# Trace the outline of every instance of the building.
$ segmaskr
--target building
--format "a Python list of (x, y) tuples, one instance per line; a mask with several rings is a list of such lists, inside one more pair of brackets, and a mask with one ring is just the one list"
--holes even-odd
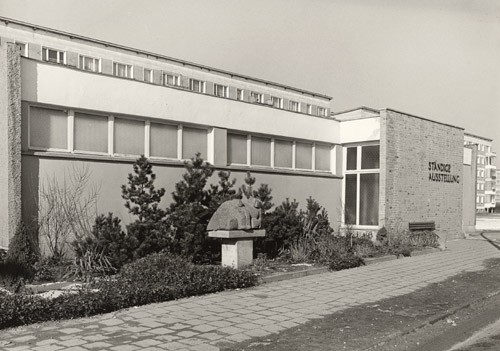
[(492, 151), (492, 140), (490, 139), (467, 133), (465, 133), (465, 137), (464, 139), (465, 145), (477, 145), (477, 182), (476, 186), (477, 190), (476, 203), (477, 212), (492, 212), (495, 207), (496, 203), (495, 199), (497, 186), (496, 179), (496, 153)]
[[(474, 221), (474, 195), (468, 184), (475, 184), (475, 150), (465, 145), (463, 128), (390, 109), (359, 108), (334, 114), (330, 113), (330, 97), (325, 95), (114, 44), (0, 17), (0, 161), (7, 166), (0, 171), (0, 228), (7, 228), (0, 236), (0, 246), (6, 247), (20, 219), (36, 227), (44, 200), (42, 190), (47, 182), (65, 182), (76, 167), (85, 167), (91, 174), (89, 181), (99, 185), (98, 211), (102, 213), (112, 212), (127, 223), (130, 219), (121, 197), (120, 188), (138, 155), (144, 154), (154, 165), (158, 185), (171, 193), (183, 172), (183, 161), (198, 152), (219, 170), (230, 170), (240, 185), (248, 171), (258, 178), (256, 182), (270, 184), (276, 205), (287, 198), (296, 199), (303, 204), (310, 195), (327, 209), (333, 228), (338, 229), (350, 225), (356, 229), (374, 233), (383, 226), (394, 229), (407, 229), (411, 222), (435, 222), (437, 232), (443, 241), (461, 236)], [(170, 202), (166, 195), (165, 206)]]
[(496, 211), (499, 212), (500, 212), (500, 170), (497, 170), (496, 173), (495, 183), (496, 185), (496, 195), (495, 199), (496, 203)]

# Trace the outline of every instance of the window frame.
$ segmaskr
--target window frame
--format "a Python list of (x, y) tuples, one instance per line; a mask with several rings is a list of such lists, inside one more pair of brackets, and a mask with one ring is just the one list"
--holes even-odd
[[(93, 72), (100, 73), (101, 71), (101, 60), (98, 58), (93, 57), (80, 54), (79, 53), (78, 61), (79, 69), (80, 69), (87, 72)], [(94, 61), (94, 67), (97, 69), (91, 70), (85, 69), (85, 63), (86, 59), (90, 59)], [(83, 63), (82, 61), (83, 59)]]
[[(189, 90), (193, 92), (200, 93), (205, 93), (206, 91), (206, 82), (202, 80), (194, 78), (189, 78)], [(194, 89), (195, 82), (198, 82), (199, 84), (199, 89)]]
[(275, 96), (271, 96), (270, 98), (271, 104), (274, 108), (283, 109), (283, 98)]
[[(66, 51), (53, 48), (45, 46), (42, 46), (42, 61), (52, 63), (61, 64), (66, 65)], [(49, 59), (49, 51), (53, 51), (57, 53), (57, 60), (55, 61)], [(63, 57), (63, 59), (61, 62), (60, 57), (61, 53)]]
[(317, 115), (321, 117), (327, 117), (327, 108), (319, 106), (317, 106)]
[[(228, 130), (226, 134), (245, 136), (247, 140), (246, 149), (246, 154), (247, 158), (245, 163), (229, 163), (229, 159), (227, 162), (227, 166), (239, 166), (261, 168), (280, 170), (290, 170), (302, 172), (325, 174), (335, 174), (335, 158), (333, 153), (335, 149), (335, 144), (323, 142), (318, 142), (309, 140), (295, 139), (285, 137), (262, 134), (255, 134), (234, 130)], [(257, 165), (252, 163), (252, 140), (254, 137), (259, 138), (270, 139), (270, 165)], [(276, 166), (276, 161), (275, 144), (277, 140), (284, 142), (290, 142), (292, 147), (292, 162), (290, 167), (282, 166)], [(330, 170), (318, 170), (315, 166), (315, 153), (316, 145), (326, 146), (330, 148), (329, 152), (330, 160), (329, 158)], [(301, 168), (297, 167), (297, 143), (307, 144), (311, 145), (311, 168)], [(228, 150), (226, 146), (226, 153)]]
[[(147, 119), (134, 118), (132, 117), (121, 115), (114, 115), (113, 118), (112, 137), (110, 141), (112, 144), (112, 156), (125, 157), (131, 157), (136, 158), (143, 154), (149, 158), (149, 147), (148, 143), (149, 139), (149, 135), (147, 135), (147, 130), (148, 132), (147, 125), (149, 124), (149, 120)], [(116, 119), (121, 120), (131, 120), (135, 122), (142, 122), (144, 126), (143, 129), (144, 141), (142, 150), (143, 152), (136, 154), (120, 153), (116, 151), (115, 141), (116, 141)], [(109, 153), (109, 146), (108, 151)]]
[[(182, 150), (182, 125), (174, 123), (169, 123), (165, 121), (150, 120), (146, 120), (146, 125), (150, 125), (146, 132), (147, 133), (146, 148), (148, 154), (148, 158), (155, 160), (181, 160)], [(153, 156), (151, 154), (151, 123), (163, 125), (174, 126), (177, 128), (177, 136), (176, 155), (175, 157)]]
[[(28, 150), (36, 151), (57, 152), (63, 152), (69, 154), (96, 156), (103, 156), (127, 158), (136, 158), (140, 155), (116, 152), (115, 146), (116, 136), (116, 120), (129, 120), (143, 123), (142, 129), (144, 137), (143, 154), (150, 159), (159, 160), (180, 161), (189, 160), (183, 158), (184, 149), (183, 146), (183, 133), (185, 128), (201, 130), (206, 133), (206, 145), (204, 158), (208, 161), (212, 146), (210, 140), (210, 127), (202, 125), (179, 124), (172, 121), (161, 120), (124, 115), (116, 115), (79, 109), (74, 109), (57, 106), (38, 104), (28, 104), (27, 125), (27, 144)], [(32, 117), (31, 108), (36, 108), (54, 110), (64, 112), (66, 117), (65, 131), (66, 143), (66, 148), (48, 148), (31, 145), (31, 121)], [(99, 117), (106, 118), (107, 128), (107, 152), (83, 150), (75, 150), (75, 120), (78, 113), (93, 115)], [(157, 124), (173, 126), (177, 127), (177, 136), (176, 157), (151, 156), (151, 123)], [(242, 133), (233, 133), (238, 134), (242, 135)]]
[[(360, 199), (361, 177), (362, 174), (379, 174), (379, 180), (378, 188), (379, 196), (379, 212), (378, 214), (380, 217), (380, 159), (379, 161), (379, 168), (362, 169), (362, 147), (367, 146), (381, 146), (377, 141), (372, 143), (367, 143), (347, 145), (343, 145), (343, 161), (347, 160), (347, 149), (353, 147), (357, 147), (356, 162), (356, 168), (353, 170), (347, 170), (347, 162), (343, 162), (343, 172), (344, 176), (342, 182), (342, 209), (341, 224), (343, 228), (349, 225), (357, 229), (368, 229), (373, 230), (379, 228), (380, 222), (380, 218), (377, 218), (377, 225), (364, 225), (360, 224)], [(356, 175), (356, 224), (345, 224), (346, 199), (346, 175)]]
[[(29, 43), (27, 42), (16, 40), (15, 39), (15, 44), (19, 47), (20, 51), (22, 57), (29, 57), (29, 51), (28, 47)], [(24, 50), (22, 50), (21, 45), (24, 45)]]
[[(75, 154), (102, 155), (111, 155), (109, 150), (110, 140), (110, 126), (109, 128), (110, 120), (110, 115), (98, 114), (91, 112), (86, 112), (78, 110), (74, 110), (71, 117), (73, 121), (72, 124), (70, 134), (72, 135), (72, 139), (71, 152)], [(107, 151), (105, 152), (92, 151), (78, 150), (75, 147), (75, 122), (77, 113), (92, 115), (100, 117), (106, 118), (107, 126)], [(114, 127), (112, 133), (114, 139)]]
[[(41, 151), (64, 152), (70, 152), (70, 142), (72, 142), (69, 137), (70, 135), (70, 131), (69, 110), (67, 109), (49, 106), (34, 104), (29, 104), (28, 107), (28, 129), (27, 127), (28, 150)], [(48, 109), (62, 111), (66, 113), (66, 138), (67, 144), (65, 149), (57, 148), (46, 148), (38, 146), (32, 146), (31, 143), (31, 107), (39, 108), (44, 109), (42, 108)]]
[(301, 107), (301, 103), (297, 101), (291, 100), (289, 102), (289, 110), (295, 112), (300, 112)]
[[(270, 168), (274, 169), (274, 138), (270, 136), (262, 135), (257, 135), (259, 134), (254, 135), (250, 134), (248, 139), (247, 138), (247, 158), (248, 166), (258, 168), (264, 168), (268, 169)], [(253, 137), (261, 139), (269, 139), (269, 165), (265, 165), (253, 164), (252, 161), (252, 141)], [(249, 144), (248, 140), (250, 140)]]
[[(213, 92), (214, 96), (216, 96), (222, 98), (229, 98), (229, 87), (225, 85), (214, 83), (214, 88)], [(219, 94), (218, 89), (221, 88), (222, 90), (222, 94)]]
[(264, 94), (259, 92), (253, 91), (250, 92), (250, 97), (253, 98), (255, 103), (263, 104), (264, 102)]
[[(208, 127), (194, 125), (185, 125), (181, 124), (179, 127), (180, 132), (178, 135), (178, 152), (179, 160), (183, 161), (187, 161), (191, 159), (189, 158), (184, 158), (184, 149), (183, 145), (184, 139), (184, 130), (185, 128), (202, 130), (206, 132), (207, 139), (206, 150), (206, 155), (202, 155), (202, 156), (206, 162), (209, 158), (210, 150), (210, 140), (209, 142), (210, 137), (209, 132), (210, 128)], [(195, 155), (190, 156), (191, 157)]]
[[(134, 76), (133, 67), (134, 69), (133, 65), (125, 64), (120, 62), (114, 61), (113, 62), (113, 76), (121, 78), (132, 79), (133, 79)], [(126, 72), (125, 76), (123, 76), (117, 75), (117, 67), (120, 66), (124, 66), (125, 68), (125, 72)]]
[[(246, 148), (245, 152), (246, 156), (246, 162), (244, 163), (229, 163), (228, 159), (227, 162), (228, 166), (251, 166), (251, 135), (249, 134), (238, 132), (228, 131), (227, 134), (242, 136), (246, 138)], [(230, 155), (229, 154), (227, 148), (229, 147), (226, 147), (226, 156)]]
[[(143, 71), (143, 81), (149, 83), (153, 83), (153, 69), (145, 68), (144, 66)], [(149, 80), (146, 79), (146, 71), (150, 72), (149, 73)]]
[(244, 89), (241, 89), (237, 88), (236, 91), (236, 100), (240, 101), (244, 101)]
[[(334, 152), (334, 148), (332, 144), (319, 142), (314, 142), (313, 145), (313, 158), (314, 156), (313, 165), (313, 171), (323, 173), (333, 173), (332, 162), (332, 153)], [(327, 150), (329, 158), (329, 169), (318, 169), (316, 160), (317, 154), (317, 148), (318, 146), (327, 148), (330, 150)]]
[[(174, 87), (180, 87), (181, 85), (181, 75), (179, 74), (165, 72), (163, 75), (164, 83), (163, 85), (165, 86)], [(173, 78), (172, 79), (173, 84), (169, 84), (168, 82), (169, 80), (168, 78), (169, 76)]]
[[(295, 158), (296, 154), (295, 150), (296, 148), (296, 141), (291, 139), (285, 138), (281, 138), (277, 137), (279, 138), (272, 138), (272, 155), (273, 159), (272, 160), (273, 168), (276, 169), (281, 170), (279, 169), (286, 170), (301, 170), (295, 168), (296, 162)], [(290, 167), (282, 166), (277, 166), (276, 163), (276, 142), (277, 140), (283, 142), (287, 142), (291, 143), (292, 149), (291, 161), (291, 165)]]
[[(293, 161), (294, 169), (297, 170), (307, 172), (315, 172), (315, 160), (314, 147), (315, 143), (313, 141), (305, 140), (294, 140), (293, 147), (293, 157), (294, 157)], [(297, 143), (304, 144), (310, 144), (311, 146), (311, 168), (303, 168), (297, 167)]]

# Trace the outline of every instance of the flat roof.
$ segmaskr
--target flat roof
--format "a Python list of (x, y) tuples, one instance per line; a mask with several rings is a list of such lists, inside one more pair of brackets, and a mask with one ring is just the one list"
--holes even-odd
[(181, 64), (185, 66), (189, 66), (205, 70), (230, 76), (231, 78), (236, 77), (266, 85), (278, 87), (283, 89), (297, 92), (328, 100), (332, 100), (332, 97), (322, 94), (266, 80), (223, 70), (179, 59), (173, 58), (168, 56), (129, 47), (97, 39), (87, 37), (67, 32), (54, 29), (33, 24), (1, 16), (0, 17), (0, 21), (5, 22), (7, 26), (10, 23), (36, 30), (41, 30), (49, 33), (66, 36), (69, 40), (77, 39), (105, 46), (106, 47), (111, 47), (127, 51), (136, 54), (141, 54), (155, 57)]
[(376, 113), (378, 113), (381, 111), (378, 109), (372, 108), (364, 106), (360, 106), (360, 107), (350, 109), (337, 112), (332, 112), (331, 115), (335, 115), (342, 114), (359, 110), (365, 110)]
[[(438, 121), (408, 113), (390, 108), (386, 108), (378, 109), (362, 106), (360, 107), (354, 108), (339, 112), (331, 113), (332, 116), (334, 116), (351, 112), (357, 111), (361, 111), (363, 110), (378, 114), (380, 114), (380, 111), (386, 110), (405, 115), (420, 119), (439, 124), (459, 129), (464, 130), (464, 128), (457, 126)], [(376, 117), (374, 116), (369, 116), (367, 117), (363, 117), (365, 118)]]
[(383, 110), (390, 111), (406, 115), (416, 118), (439, 124), (455, 128), (462, 130), (465, 128), (454, 125), (438, 121), (416, 115), (404, 112), (389, 108), (385, 108), (380, 110), (381, 111)]
[(491, 139), (477, 135), (470, 133), (465, 132), (464, 135), (477, 138), (482, 139), (486, 141), (492, 142), (494, 140), (492, 139)]

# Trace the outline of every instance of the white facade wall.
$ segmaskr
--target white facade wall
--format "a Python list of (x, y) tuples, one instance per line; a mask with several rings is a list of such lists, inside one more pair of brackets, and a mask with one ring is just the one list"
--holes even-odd
[(340, 121), (340, 141), (342, 144), (355, 143), (362, 143), (372, 141), (380, 141), (380, 117), (370, 117), (372, 118), (367, 118), (355, 120)]
[(91, 110), (102, 113), (119, 114), (194, 124), (250, 132), (332, 143), (339, 142), (339, 122), (331, 119), (319, 118), (264, 106), (216, 97), (163, 86), (158, 86), (128, 79), (92, 73), (28, 59), (22, 59), (22, 99), (29, 102), (47, 104), (64, 107)]
[(496, 205), (496, 154), (492, 149), (492, 140), (471, 134), (465, 133), (464, 138), (464, 142), (466, 145), (470, 144), (477, 145), (477, 158), (475, 161), (477, 164), (476, 191), (477, 189), (476, 200), (476, 209), (479, 211), (491, 211)]
[[(283, 85), (216, 69), (167, 57), (141, 51), (91, 39), (85, 40), (77, 36), (66, 33), (49, 33), (42, 29), (34, 29), (10, 23), (6, 25), (0, 22), (0, 36), (3, 41), (17, 41), (29, 44), (32, 43), (50, 48), (105, 60), (126, 64), (133, 66), (135, 76), (143, 75), (136, 70), (145, 68), (155, 70), (161, 74), (165, 72), (178, 74), (186, 78), (191, 78), (241, 89), (245, 90), (245, 97), (252, 90), (266, 95), (266, 97), (275, 96), (283, 99), (296, 101), (301, 103), (303, 112), (306, 105), (321, 106), (329, 111), (330, 98), (323, 95), (305, 91), (296, 88), (283, 86)], [(39, 48), (28, 48), (29, 53), (39, 50)], [(68, 56), (65, 63), (68, 64)], [(285, 110), (289, 106), (284, 106)]]

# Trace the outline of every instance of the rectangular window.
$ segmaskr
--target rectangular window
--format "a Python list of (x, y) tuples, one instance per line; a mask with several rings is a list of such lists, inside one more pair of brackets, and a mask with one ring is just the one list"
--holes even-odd
[(30, 107), (29, 126), (29, 146), (36, 148), (49, 149), (68, 150), (68, 122), (67, 111), (32, 106)]
[(352, 225), (356, 225), (357, 221), (357, 174), (345, 174), (345, 199), (344, 218), (345, 224)]
[(306, 111), (307, 109), (307, 114), (312, 115), (312, 106), (311, 104), (307, 104), (307, 106)]
[(207, 130), (203, 129), (193, 128), (187, 127), (183, 127), (182, 150), (182, 159), (189, 159), (195, 156), (195, 154), (199, 152), (202, 158), (206, 159), (207, 155)]
[(299, 142), (296, 142), (296, 168), (301, 169), (312, 169), (312, 144)]
[(63, 51), (47, 48), (43, 47), (45, 48), (42, 48), (42, 60), (44, 61), (62, 64), (66, 63), (65, 62), (65, 52)]
[(164, 84), (170, 86), (180, 86), (181, 82), (180, 75), (170, 74), (166, 73), (165, 75), (164, 73)]
[(116, 63), (113, 63), (113, 75), (119, 77), (129, 78), (133, 78), (133, 69), (131, 65), (129, 65), (118, 63), (114, 62)]
[(239, 134), (231, 134), (227, 133), (227, 143), (228, 153), (227, 151), (228, 164), (238, 164), (247, 165), (247, 136)]
[(346, 147), (345, 188), (344, 208), (345, 212), (344, 220), (346, 224), (366, 226), (374, 226), (378, 225), (379, 206), (379, 185), (380, 149), (380, 145), (369, 145), (365, 146)]
[(15, 41), (15, 44), (18, 46), (20, 53), (21, 56), (28, 57), (28, 44), (24, 42)]
[(275, 144), (274, 155), (275, 158), (274, 163), (275, 167), (292, 168), (293, 148), (293, 142), (284, 140), (275, 139), (274, 144)]
[(360, 174), (360, 186), (359, 203), (360, 207), (359, 212), (359, 225), (378, 225), (379, 199), (379, 173), (368, 173), (366, 174)]
[(177, 125), (172, 125), (156, 123), (150, 123), (150, 156), (154, 157), (171, 158), (177, 158), (178, 129)]
[(330, 163), (331, 157), (330, 152), (331, 154), (331, 147), (328, 145), (322, 145), (316, 144), (315, 147), (315, 169), (321, 171), (330, 171), (331, 169)]
[(295, 101), (290, 101), (289, 104), (289, 108), (291, 111), (298, 112), (300, 111), (300, 103)]
[(357, 147), (348, 147), (346, 151), (346, 170), (356, 170), (357, 168)]
[(108, 153), (108, 118), (104, 116), (100, 116), (76, 112), (74, 119), (74, 149), (77, 151), (83, 151), (101, 153)]
[(278, 97), (272, 96), (271, 97), (271, 103), (273, 107), (278, 108), (283, 108), (283, 99)]
[(99, 72), (99, 64), (100, 60), (96, 58), (85, 56), (79, 56), (79, 68), (83, 70), (95, 72)]
[(200, 80), (194, 79), (190, 79), (189, 82), (190, 90), (195, 92), (204, 93), (205, 91), (205, 82)]
[(148, 69), (144, 68), (144, 77), (143, 77), (145, 82), (153, 83), (153, 73), (151, 69)]
[(214, 84), (214, 95), (220, 97), (224, 98), (228, 98), (229, 96), (229, 89), (227, 86), (216, 84)]
[(271, 164), (271, 139), (267, 138), (257, 137), (252, 136), (251, 141), (251, 165), (270, 166)]
[(361, 149), (361, 168), (364, 169), (377, 169), (379, 168), (380, 158), (380, 150), (379, 145), (376, 145), (372, 146), (363, 146)]
[(130, 155), (134, 155), (136, 156), (144, 154), (145, 139), (145, 123), (142, 121), (119, 118), (115, 118), (114, 123), (114, 152), (118, 154)]
[(237, 89), (236, 94), (236, 99), (240, 101), (243, 101), (244, 99), (244, 90), (240, 89)]
[(318, 105), (317, 112), (318, 116), (325, 117), (327, 116), (327, 112), (326, 108), (320, 107)]
[(250, 96), (254, 102), (259, 103), (263, 103), (263, 94), (256, 92), (252, 92), (251, 91)]

